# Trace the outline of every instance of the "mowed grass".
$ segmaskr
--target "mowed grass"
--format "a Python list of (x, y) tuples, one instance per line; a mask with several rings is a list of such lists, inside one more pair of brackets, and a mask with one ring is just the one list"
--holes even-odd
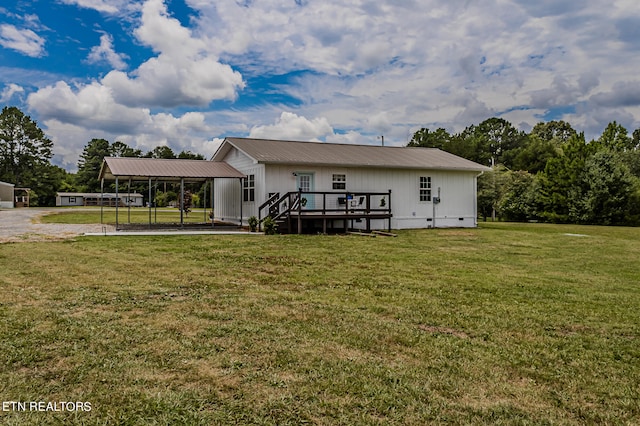
[[(101, 213), (100, 207), (87, 207), (77, 208), (71, 207), (69, 208), (58, 208), (54, 213), (43, 216), (40, 220), (45, 223), (58, 223), (89, 224), (100, 223), (111, 224), (116, 224), (116, 209), (105, 207)], [(129, 223), (136, 224), (161, 223), (180, 223), (181, 219), (180, 210), (176, 208), (165, 208), (151, 209), (151, 213), (148, 208), (133, 208), (129, 209), (125, 207), (117, 209), (117, 221), (120, 225)], [(183, 223), (200, 223), (209, 221), (208, 213), (201, 209), (193, 209), (190, 213), (181, 215)]]
[(90, 401), (91, 412), (49, 413), (0, 412), (0, 424), (259, 424), (263, 425), (500, 424), (640, 424), (640, 265), (640, 229), (524, 224), (482, 224), (479, 229), (400, 231), (398, 238), (343, 236), (241, 236), (85, 237), (63, 242), (0, 244), (0, 317), (0, 398), (4, 401)]

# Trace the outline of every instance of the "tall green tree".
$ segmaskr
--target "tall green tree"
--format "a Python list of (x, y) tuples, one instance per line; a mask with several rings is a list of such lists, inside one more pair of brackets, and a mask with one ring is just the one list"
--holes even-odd
[(512, 165), (514, 170), (522, 170), (530, 173), (535, 174), (544, 170), (549, 159), (556, 157), (561, 153), (555, 141), (551, 140), (546, 140), (534, 134), (530, 134), (526, 140), (526, 144), (520, 148), (513, 156)]
[(497, 204), (497, 209), (501, 218), (510, 221), (524, 221), (537, 218), (537, 205), (538, 183), (535, 176), (525, 171), (509, 171), (505, 174), (505, 178), (500, 197)]
[(632, 141), (633, 149), (636, 150), (640, 150), (640, 128), (637, 129), (632, 132)]
[(502, 164), (509, 168), (513, 168), (513, 159), (517, 151), (524, 143), (525, 134), (517, 129), (510, 123), (506, 120), (494, 117), (486, 120), (479, 124), (476, 129), (476, 133), (482, 142), (483, 148), (489, 152), (491, 165)]
[(58, 180), (45, 178), (51, 175), (53, 169), (51, 163), (53, 143), (31, 118), (15, 107), (4, 107), (0, 115), (0, 180), (12, 183), (19, 187), (31, 188), (32, 205), (47, 205), (51, 192), (55, 190)]
[(4, 107), (0, 116), (0, 177), (4, 180), (13, 183), (17, 186), (34, 186), (39, 170), (50, 165), (53, 143), (29, 116), (25, 115), (16, 107)]
[(415, 132), (408, 146), (413, 147), (420, 147), (437, 148), (442, 150), (449, 151), (452, 137), (444, 128), (439, 128), (435, 131), (431, 131), (427, 128), (422, 128)]
[(158, 146), (151, 151), (144, 155), (146, 158), (163, 159), (175, 159), (176, 157), (175, 153), (170, 147), (166, 146)]
[(206, 159), (203, 155), (194, 153), (188, 150), (186, 151), (182, 150), (177, 156), (178, 159), (187, 159), (200, 160), (204, 160)]
[(633, 176), (628, 168), (621, 158), (621, 154), (613, 150), (600, 150), (587, 159), (578, 181), (569, 191), (569, 219), (573, 222), (590, 224), (611, 225), (625, 224), (629, 222), (629, 217), (636, 213), (637, 206), (633, 205), (639, 189), (638, 179)]
[(560, 120), (561, 121), (540, 122), (535, 125), (529, 135), (534, 135), (544, 141), (552, 141), (556, 143), (557, 146), (567, 142), (571, 138), (577, 135), (577, 133), (570, 124), (564, 121)]
[(142, 151), (138, 149), (135, 149), (124, 143), (120, 141), (117, 141), (110, 145), (110, 156), (115, 157), (142, 157)]
[(599, 148), (619, 152), (624, 152), (633, 150), (635, 148), (633, 138), (629, 136), (627, 129), (615, 121), (609, 123), (598, 140), (596, 142)]
[(569, 222), (570, 204), (576, 200), (569, 197), (572, 190), (578, 185), (587, 160), (594, 150), (594, 145), (586, 143), (583, 132), (570, 138), (562, 147), (561, 155), (548, 160), (543, 173), (539, 176), (540, 182), (540, 199), (543, 211), (539, 214), (545, 219), (552, 222)]
[(489, 218), (495, 219), (499, 217), (498, 204), (508, 180), (508, 170), (503, 166), (499, 165), (492, 168), (492, 170), (484, 173), (478, 177), (477, 186), (478, 213), (482, 216), (485, 221)]
[(99, 175), (103, 162), (104, 158), (111, 155), (110, 143), (104, 139), (96, 139), (94, 138), (86, 145), (79, 159), (78, 166), (78, 171), (76, 175), (76, 183), (79, 190), (83, 192), (100, 192), (101, 187), (99, 179)]

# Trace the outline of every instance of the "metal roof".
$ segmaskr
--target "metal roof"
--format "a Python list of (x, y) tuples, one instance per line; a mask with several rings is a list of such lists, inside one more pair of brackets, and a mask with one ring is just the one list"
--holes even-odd
[(228, 164), (223, 162), (200, 160), (172, 159), (159, 159), (124, 157), (106, 157), (101, 168), (99, 179), (113, 180), (117, 177), (137, 181), (143, 181), (153, 177), (166, 181), (178, 181), (182, 179), (186, 181), (202, 181), (213, 178), (242, 178), (246, 176)]
[(436, 148), (406, 147), (397, 147), (366, 145), (338, 144), (317, 142), (287, 141), (228, 137), (214, 155), (212, 160), (222, 160), (232, 146), (243, 152), (258, 163), (357, 167), (455, 170), (480, 172), (490, 170), (490, 168)]

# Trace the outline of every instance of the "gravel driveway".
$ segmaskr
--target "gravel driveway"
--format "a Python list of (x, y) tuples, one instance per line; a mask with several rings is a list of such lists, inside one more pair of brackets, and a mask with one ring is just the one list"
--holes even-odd
[(56, 209), (38, 208), (17, 208), (13, 209), (0, 209), (0, 243), (13, 242), (46, 241), (52, 241), (61, 240), (74, 237), (86, 233), (93, 233), (110, 232), (114, 231), (114, 227), (109, 225), (95, 224), (54, 224), (40, 223), (39, 218), (42, 216), (56, 211)]

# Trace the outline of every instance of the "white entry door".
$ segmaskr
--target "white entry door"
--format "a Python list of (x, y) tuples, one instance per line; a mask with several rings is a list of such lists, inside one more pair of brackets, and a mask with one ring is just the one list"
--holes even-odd
[(306, 199), (306, 204), (303, 200), (303, 209), (315, 209), (315, 195), (307, 193), (314, 191), (314, 173), (297, 173), (297, 187), (301, 190), (303, 199)]

